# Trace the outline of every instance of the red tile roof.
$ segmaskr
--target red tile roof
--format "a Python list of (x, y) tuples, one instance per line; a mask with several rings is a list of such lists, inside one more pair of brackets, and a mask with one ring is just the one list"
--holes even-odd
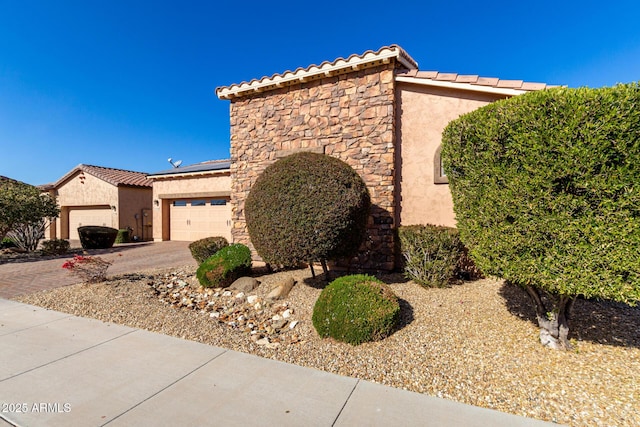
[(382, 46), (378, 51), (369, 50), (359, 55), (354, 53), (345, 59), (340, 57), (332, 61), (325, 61), (318, 65), (312, 64), (305, 68), (300, 67), (293, 71), (286, 71), (246, 82), (216, 88), (216, 95), (223, 100), (278, 88), (283, 85), (296, 83), (326, 77), (349, 70), (356, 70), (362, 67), (372, 66), (387, 62), (393, 59), (407, 69), (417, 69), (418, 65), (399, 45)]
[(147, 173), (97, 166), (80, 164), (64, 176), (53, 185), (53, 187), (58, 187), (71, 176), (77, 172), (80, 171), (90, 174), (106, 182), (115, 186), (127, 186), (152, 188), (152, 181), (146, 177)]
[(396, 77), (405, 77), (426, 80), (430, 80), (436, 82), (446, 82), (463, 84), (504, 89), (511, 89), (523, 91), (531, 91), (540, 90), (558, 86), (543, 83), (525, 82), (521, 80), (504, 80), (493, 77), (481, 77), (477, 75), (464, 75), (453, 73), (444, 73), (436, 71), (420, 71), (416, 69), (410, 70), (401, 70), (396, 73)]

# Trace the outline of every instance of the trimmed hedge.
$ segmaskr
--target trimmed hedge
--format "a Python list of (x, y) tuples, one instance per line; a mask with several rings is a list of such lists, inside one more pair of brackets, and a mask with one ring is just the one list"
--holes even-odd
[(450, 183), (460, 235), (476, 263), (485, 273), (498, 276), (525, 287), (532, 286), (555, 295), (597, 297), (632, 304), (640, 300), (640, 117), (640, 85), (631, 84), (597, 89), (582, 88), (578, 89), (559, 88), (533, 92), (490, 104), (450, 123), (443, 133), (443, 161)]
[(118, 234), (118, 230), (110, 227), (98, 226), (82, 226), (77, 228), (81, 244), (84, 249), (106, 249), (112, 247)]
[(458, 231), (454, 228), (431, 225), (412, 225), (398, 227), (398, 235), (400, 243), (400, 248), (403, 258), (403, 272), (406, 277), (425, 287), (444, 287), (448, 285), (455, 279), (472, 279), (481, 275), (467, 255), (467, 251), (459, 236)]
[(115, 241), (115, 243), (129, 243), (131, 240), (130, 232), (129, 229), (119, 229)]
[(351, 275), (336, 279), (322, 291), (314, 307), (312, 318), (313, 325), (320, 336), (324, 338), (329, 337), (354, 345), (382, 339), (390, 335), (399, 323), (400, 309), (398, 299), (389, 287), (374, 277), (367, 275)]
[(307, 152), (302, 152), (280, 159), (265, 169), (251, 189), (245, 204), (245, 212), (250, 239), (257, 252), (265, 262), (275, 265), (296, 266), (303, 262), (330, 260), (355, 255), (366, 234), (366, 227), (371, 202), (367, 188), (361, 177), (345, 162), (327, 155)]
[(198, 240), (191, 243), (188, 246), (193, 258), (200, 264), (223, 248), (229, 245), (227, 239), (221, 236), (217, 236), (215, 237), (209, 237)]
[(228, 287), (238, 278), (251, 272), (251, 254), (250, 250), (247, 246), (240, 244), (232, 244), (221, 249), (215, 254), (204, 261), (198, 268), (196, 272), (196, 276), (200, 284), (204, 287)]

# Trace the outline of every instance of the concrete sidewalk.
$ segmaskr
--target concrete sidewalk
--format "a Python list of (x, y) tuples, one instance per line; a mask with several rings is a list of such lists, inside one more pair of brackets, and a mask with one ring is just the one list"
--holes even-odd
[(282, 426), (540, 426), (550, 424), (363, 381), (141, 330), (74, 316), (0, 298), (0, 426), (177, 426), (235, 426), (239, 425)]

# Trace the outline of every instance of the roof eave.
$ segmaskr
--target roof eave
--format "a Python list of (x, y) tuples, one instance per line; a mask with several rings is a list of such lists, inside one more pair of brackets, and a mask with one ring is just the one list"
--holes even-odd
[(402, 66), (408, 69), (418, 69), (418, 64), (402, 48), (396, 45), (381, 48), (378, 52), (368, 51), (361, 55), (353, 55), (346, 59), (339, 58), (331, 62), (325, 62), (318, 66), (312, 65), (305, 69), (299, 68), (293, 72), (287, 71), (281, 74), (275, 74), (270, 77), (264, 77), (259, 80), (254, 80), (216, 89), (216, 95), (221, 99), (230, 99), (247, 95), (276, 89), (288, 85), (331, 76), (383, 64), (387, 64), (394, 60), (398, 61)]
[(189, 177), (209, 175), (218, 175), (226, 173), (230, 173), (230, 168), (223, 169), (204, 171), (199, 171), (179, 173), (151, 175), (147, 175), (147, 178), (153, 180), (157, 179), (170, 178), (176, 178)]
[(501, 88), (463, 83), (444, 81), (440, 81), (421, 78), (396, 76), (395, 79), (398, 82), (415, 84), (419, 85), (451, 89), (485, 93), (506, 96), (516, 96), (528, 92), (527, 90), (523, 90), (508, 88)]

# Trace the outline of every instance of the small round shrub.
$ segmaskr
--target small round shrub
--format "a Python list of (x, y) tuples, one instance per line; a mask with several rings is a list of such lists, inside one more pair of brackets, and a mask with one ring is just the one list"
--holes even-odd
[(54, 239), (47, 240), (42, 242), (42, 253), (45, 255), (56, 255), (63, 254), (67, 253), (70, 247), (70, 244), (68, 240), (54, 238)]
[(112, 247), (118, 234), (118, 230), (114, 228), (102, 226), (82, 226), (78, 228), (78, 232), (81, 244), (84, 249), (106, 249)]
[(312, 321), (316, 330), (321, 337), (330, 337), (353, 345), (357, 345), (364, 342), (379, 340), (389, 336), (399, 322), (400, 308), (398, 299), (389, 287), (374, 277), (367, 275), (351, 275), (336, 279), (323, 290), (315, 304), (312, 317)]
[(229, 245), (227, 239), (221, 236), (217, 236), (215, 237), (208, 237), (193, 242), (189, 244), (189, 248), (194, 259), (200, 264), (223, 248)]
[(129, 243), (131, 240), (130, 232), (129, 229), (119, 229), (118, 232), (117, 237), (116, 235), (115, 243)]
[(366, 185), (360, 176), (347, 163), (328, 155), (306, 152), (301, 152), (282, 158), (266, 168), (253, 185), (245, 203), (245, 213), (250, 239), (257, 252), (265, 262), (275, 265), (293, 266), (312, 261), (333, 260), (354, 255), (358, 250), (366, 234), (367, 221), (371, 202)]
[(411, 225), (398, 227), (398, 234), (403, 261), (403, 272), (406, 277), (425, 287), (444, 287), (448, 285), (455, 279), (472, 279), (481, 275), (467, 254), (467, 250), (462, 242), (456, 229), (442, 226), (428, 225)]
[(200, 284), (204, 287), (226, 287), (230, 285), (238, 278), (249, 273), (251, 269), (251, 254), (250, 250), (247, 246), (240, 244), (232, 244), (221, 249), (202, 263), (197, 270), (196, 276)]

